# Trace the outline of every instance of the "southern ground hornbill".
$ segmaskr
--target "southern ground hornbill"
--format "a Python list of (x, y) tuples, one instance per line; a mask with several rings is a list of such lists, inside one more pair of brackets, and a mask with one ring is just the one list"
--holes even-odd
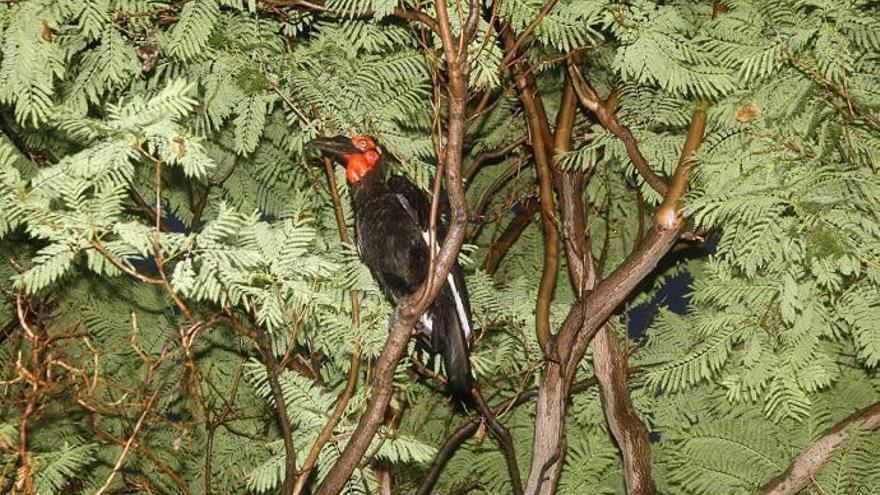
[[(402, 176), (392, 176), (386, 180), (382, 159), (373, 140), (369, 136), (321, 138), (312, 141), (311, 145), (326, 152), (346, 167), (346, 176), (354, 202), (356, 236), (358, 253), (387, 297), (395, 304), (415, 294), (427, 277), (430, 262), (429, 239), (430, 206), (426, 196), (419, 188)], [(472, 327), (470, 305), (460, 266), (456, 262), (443, 288), (436, 299), (416, 324), (416, 331), (421, 345), (431, 352), (441, 354), (450, 392), (465, 404), (470, 404), (472, 381), (469, 350), (472, 339)], [(441, 243), (446, 233), (438, 224), (437, 235)]]

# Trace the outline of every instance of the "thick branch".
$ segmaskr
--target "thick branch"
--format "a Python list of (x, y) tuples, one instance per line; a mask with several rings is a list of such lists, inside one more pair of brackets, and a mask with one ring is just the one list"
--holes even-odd
[(665, 229), (678, 228), (684, 224), (684, 219), (680, 211), (680, 204), (688, 186), (688, 180), (692, 164), (692, 156), (698, 149), (702, 142), (706, 124), (706, 114), (704, 108), (699, 108), (694, 114), (685, 141), (679, 163), (674, 174), (666, 195), (654, 214), (654, 222), (656, 226)]
[(795, 459), (784, 473), (766, 483), (761, 489), (765, 495), (794, 495), (804, 489), (827, 462), (841, 444), (848, 438), (851, 428), (857, 426), (871, 430), (880, 429), (880, 401), (849, 416), (828, 430)]
[[(537, 338), (542, 350), (547, 353), (551, 334), (549, 321), (550, 305), (556, 285), (559, 262), (559, 234), (556, 222), (555, 204), (552, 172), (551, 135), (547, 115), (539, 95), (536, 81), (527, 62), (523, 60), (517, 60), (512, 67), (512, 73), (515, 80), (520, 101), (524, 108), (539, 180), (542, 220), (544, 235), (544, 264), (536, 304), (536, 328)], [(499, 32), (506, 54), (515, 53), (515, 43), (512, 32), (508, 26), (502, 26)]]
[[(652, 271), (663, 256), (670, 250), (686, 227), (685, 222), (679, 218), (681, 213), (674, 208), (673, 217), (675, 221), (656, 224), (634, 250), (608, 278), (602, 281), (584, 302), (584, 308), (586, 317), (581, 328), (570, 332), (559, 331), (558, 348), (571, 349), (571, 359), (562, 361), (568, 375), (573, 376), (576, 371), (576, 367), (593, 335), (636, 286), (643, 279)], [(662, 203), (678, 205), (686, 189), (688, 174), (691, 168), (692, 154), (696, 152), (702, 142), (706, 121), (705, 111), (701, 108), (694, 113), (680, 160), (675, 173), (676, 178), (674, 182), (681, 181), (684, 185), (670, 187)]]
[[(651, 469), (651, 456), (647, 429), (635, 411), (627, 384), (626, 357), (620, 350), (615, 333), (607, 323), (598, 332), (592, 343), (594, 372), (599, 384), (599, 388), (606, 420), (622, 455), (627, 494), (656, 494)], [(584, 183), (584, 176), (570, 171), (564, 174), (562, 180), (562, 195), (564, 225), (570, 277), (579, 296), (594, 288), (597, 280), (597, 270), (592, 255), (592, 250), (586, 231), (582, 198)], [(566, 135), (568, 121), (566, 112), (571, 111), (564, 104), (574, 105), (574, 90), (569, 73), (563, 95), (563, 105), (557, 118), (556, 141), (556, 152), (560, 153), (570, 150), (570, 134)]]
[(393, 378), (397, 363), (402, 358), (414, 324), (419, 314), (412, 312), (416, 309), (410, 302), (399, 306), (393, 315), (389, 338), (374, 368), (374, 378), (371, 385), (372, 397), (356, 428), (339, 458), (316, 491), (318, 495), (336, 494), (341, 490), (363, 457), (382, 421), (393, 391)]
[[(574, 305), (559, 330), (554, 348), (557, 360), (548, 362), (539, 391), (533, 447), (533, 457), (526, 488), (526, 494), (553, 495), (562, 467), (561, 459), (565, 449), (565, 435), (564, 426), (566, 406), (564, 399), (586, 349), (598, 330), (604, 325), (617, 307), (622, 303), (644, 278), (652, 272), (663, 257), (670, 250), (685, 228), (684, 222), (676, 222), (671, 229), (659, 224), (651, 229), (637, 247), (611, 275), (597, 285), (594, 291)], [(688, 139), (678, 169), (689, 169), (690, 156), (700, 144), (706, 116), (700, 109), (694, 116), (688, 136), (699, 134), (699, 140)], [(677, 203), (681, 197), (671, 198), (671, 191), (666, 198)]]
[(650, 446), (647, 429), (635, 410), (627, 383), (627, 358), (621, 350), (616, 335), (611, 326), (606, 324), (597, 333), (592, 342), (594, 372), (599, 382), (599, 389), (606, 421), (621, 452), (624, 467), (623, 471), (627, 494), (636, 495), (653, 495), (658, 493), (653, 480)]
[[(593, 268), (592, 255), (586, 223), (583, 200), (586, 177), (581, 170), (559, 171), (560, 179), (559, 190), (563, 223), (563, 227), (570, 279), (576, 295), (580, 298), (587, 288), (591, 288), (595, 284), (596, 274)], [(554, 151), (557, 156), (571, 151), (573, 128), (577, 106), (571, 77), (567, 75), (557, 117), (554, 138)]]

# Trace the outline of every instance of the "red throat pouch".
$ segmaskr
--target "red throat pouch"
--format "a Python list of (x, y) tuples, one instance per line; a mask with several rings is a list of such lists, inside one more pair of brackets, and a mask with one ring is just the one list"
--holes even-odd
[(353, 184), (359, 182), (369, 171), (373, 169), (378, 162), (379, 156), (377, 152), (373, 151), (368, 151), (364, 153), (353, 154), (348, 157), (346, 168), (346, 177), (349, 183)]

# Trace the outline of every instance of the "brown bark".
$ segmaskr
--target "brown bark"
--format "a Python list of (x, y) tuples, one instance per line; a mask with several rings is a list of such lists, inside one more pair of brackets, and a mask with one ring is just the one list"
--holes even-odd
[(234, 328), (241, 334), (250, 338), (256, 345), (267, 371), (267, 379), (275, 405), (276, 415), (281, 432), (285, 453), (285, 474), (282, 487), (282, 495), (292, 495), (297, 476), (296, 463), (296, 452), (292, 435), (292, 427), (289, 420), (286, 400), (280, 385), (279, 378), (280, 368), (275, 355), (267, 338), (260, 331), (249, 328), (236, 318), (231, 311), (227, 311), (227, 315)]
[(620, 349), (616, 335), (611, 326), (606, 324), (598, 332), (592, 343), (594, 373), (599, 382), (599, 389), (606, 421), (621, 453), (624, 468), (623, 472), (627, 494), (650, 495), (658, 493), (653, 480), (650, 445), (647, 428), (638, 415), (633, 404), (627, 382), (626, 367), (627, 363), (626, 356)]
[[(592, 267), (592, 255), (586, 223), (583, 200), (583, 195), (586, 179), (584, 172), (577, 169), (557, 172), (560, 177), (560, 199), (566, 250), (570, 278), (576, 294), (580, 299), (587, 288), (591, 288), (595, 284), (596, 274)], [(558, 155), (571, 151), (571, 140), (577, 107), (575, 92), (569, 75), (567, 76), (563, 90), (559, 111), (557, 115), (554, 139), (554, 151)]]
[[(533, 446), (534, 453), (526, 488), (526, 494), (553, 494), (558, 483), (565, 446), (564, 426), (566, 407), (565, 398), (580, 361), (594, 335), (637, 285), (654, 270), (661, 259), (672, 247), (684, 229), (684, 221), (671, 223), (672, 228), (659, 225), (651, 229), (637, 247), (609, 277), (599, 283), (590, 294), (575, 304), (558, 333), (554, 350), (556, 359), (548, 361), (539, 391)], [(689, 158), (701, 141), (697, 139), (687, 139), (679, 168), (689, 168)], [(694, 114), (690, 136), (699, 134), (701, 139), (706, 116), (701, 110)], [(631, 450), (632, 459), (645, 459), (644, 453), (632, 448), (639, 447), (638, 441), (631, 443), (636, 437), (629, 437), (622, 447)], [(653, 482), (640, 477), (644, 471), (636, 471), (628, 475), (634, 480), (641, 482), (647, 481), (648, 491), (653, 486)], [(641, 466), (637, 463), (624, 467), (632, 469)], [(677, 202), (681, 198), (666, 198)], [(673, 189), (682, 194), (683, 189)]]
[(810, 445), (798, 456), (794, 459), (786, 471), (768, 482), (761, 489), (765, 495), (793, 495), (806, 488), (842, 443), (849, 437), (850, 429), (856, 425), (871, 430), (880, 429), (880, 401), (852, 414), (828, 430)]
[[(544, 234), (544, 264), (536, 304), (536, 330), (538, 342), (545, 353), (549, 351), (548, 346), (551, 336), (549, 319), (551, 302), (556, 285), (559, 266), (559, 234), (556, 222), (556, 210), (553, 186), (551, 141), (552, 137), (545, 109), (538, 93), (537, 83), (526, 60), (518, 59), (513, 64), (512, 69), (520, 102), (525, 110), (528, 129), (539, 181), (542, 219)], [(502, 43), (508, 56), (516, 57), (516, 43), (512, 32), (508, 26), (502, 26), (499, 30)]]
[[(606, 323), (597, 333), (592, 343), (594, 372), (599, 384), (599, 388), (606, 420), (622, 455), (627, 493), (636, 494), (656, 494), (651, 471), (651, 458), (647, 429), (636, 413), (627, 385), (626, 356), (621, 352), (613, 329)], [(570, 278), (579, 297), (594, 287), (598, 276), (587, 236), (582, 199), (584, 184), (584, 175), (576, 171), (563, 172), (561, 198)], [(569, 74), (563, 93), (561, 109), (557, 119), (555, 146), (557, 153), (569, 151), (571, 123), (569, 113), (573, 116), (575, 105), (575, 92)]]
[(468, 167), (463, 173), (463, 179), (466, 184), (470, 183), (482, 167), (488, 162), (502, 158), (514, 151), (525, 143), (525, 138), (522, 138), (496, 149), (484, 151), (480, 153), (476, 156)]
[[(475, 434), (481, 423), (481, 418), (473, 417), (462, 425), (450, 435), (439, 449), (430, 469), (423, 479), (416, 495), (427, 495), (431, 493), (436, 482), (446, 465), (460, 446)], [(533, 388), (504, 401), (491, 408), (495, 416), (527, 403), (538, 396), (538, 390)], [(596, 378), (587, 378), (571, 385), (568, 397), (586, 390), (596, 385)], [(638, 369), (628, 370), (633, 373), (638, 373)]]
[(516, 240), (530, 223), (533, 215), (540, 209), (540, 202), (535, 198), (530, 198), (522, 209), (510, 223), (501, 235), (489, 249), (486, 257), (482, 265), (481, 269), (491, 275), (496, 272), (505, 255)]
[(491, 203), (493, 198), (504, 186), (509, 181), (518, 175), (522, 169), (526, 156), (512, 163), (488, 185), (482, 193), (473, 210), (473, 217), (478, 223), (467, 236), (472, 241), (477, 239), (481, 233), (486, 223), (487, 217), (486, 211)]
[(504, 455), (511, 483), (513, 495), (523, 495), (522, 481), (514, 448), (513, 439), (508, 429), (503, 426), (497, 419), (497, 414), (486, 403), (479, 389), (475, 386), (473, 390), (473, 395), (478, 405), (481, 415), (481, 421), (488, 426), (495, 436)]
[(656, 191), (661, 195), (666, 196), (666, 183), (653, 170), (649, 165), (641, 152), (637, 142), (628, 127), (621, 124), (616, 116), (617, 104), (617, 95), (614, 91), (605, 99), (600, 98), (597, 93), (583, 77), (578, 66), (580, 59), (576, 56), (572, 56), (569, 62), (568, 71), (581, 104), (595, 115), (599, 123), (623, 142), (631, 161), (645, 181)]

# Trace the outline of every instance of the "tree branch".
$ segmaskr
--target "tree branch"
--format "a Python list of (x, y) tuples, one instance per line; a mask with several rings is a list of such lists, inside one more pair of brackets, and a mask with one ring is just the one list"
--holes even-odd
[[(583, 198), (586, 178), (585, 174), (579, 170), (558, 171), (560, 178), (559, 190), (565, 243), (570, 279), (576, 295), (580, 298), (588, 288), (592, 288), (596, 279), (596, 272), (593, 266), (592, 248), (588, 238), (589, 234), (586, 223)], [(574, 123), (577, 106), (574, 89), (570, 75), (567, 75), (557, 116), (554, 137), (554, 152), (558, 156), (570, 151)]]
[(666, 184), (651, 168), (642, 154), (637, 142), (628, 127), (621, 125), (616, 115), (617, 97), (614, 91), (606, 100), (601, 98), (583, 77), (577, 65), (579, 58), (573, 55), (568, 61), (568, 71), (573, 80), (574, 87), (582, 105), (595, 115), (600, 124), (622, 141), (632, 162), (643, 178), (654, 190), (662, 196), (666, 195)]
[(674, 229), (684, 226), (684, 220), (680, 210), (680, 203), (687, 189), (689, 175), (692, 168), (692, 156), (699, 148), (702, 142), (706, 124), (706, 114), (702, 105), (693, 115), (679, 162), (665, 196), (661, 204), (654, 213), (653, 219), (656, 226), (663, 229)]
[(35, 162), (48, 161), (51, 163), (57, 163), (58, 159), (51, 151), (35, 149), (29, 146), (25, 141), (15, 130), (12, 125), (8, 123), (4, 114), (0, 113), (0, 130), (11, 142), (23, 157)]
[(516, 57), (522, 44), (531, 34), (537, 27), (544, 18), (557, 4), (558, 0), (549, 0), (543, 6), (537, 15), (526, 27), (523, 31), (509, 47), (505, 49), (506, 53), (505, 57), (499, 65), (499, 70), (504, 71), (509, 63)]
[(820, 437), (811, 444), (798, 456), (794, 459), (787, 470), (761, 487), (762, 492), (767, 495), (794, 495), (804, 489), (827, 462), (837, 449), (849, 436), (851, 428), (858, 426), (870, 430), (877, 430), (880, 426), (880, 401), (850, 415), (829, 429)]
[(487, 424), (498, 442), (504, 455), (512, 487), (512, 493), (515, 495), (522, 495), (523, 490), (521, 477), (514, 448), (513, 440), (509, 430), (502, 425), (497, 419), (496, 413), (487, 405), (478, 388), (474, 387), (473, 394), (481, 412), (481, 420)]
[[(136, 451), (147, 459), (160, 471), (170, 478), (185, 495), (191, 495), (192, 491), (187, 483), (181, 476), (160, 460), (147, 448), (140, 442), (136, 442), (132, 445)], [(94, 417), (90, 414), (89, 429), (99, 437), (107, 441), (123, 446), (127, 444), (126, 438), (119, 438), (99, 428), (94, 421)]]
[[(553, 495), (562, 469), (562, 457), (565, 447), (565, 432), (564, 428), (566, 405), (564, 399), (586, 349), (598, 330), (604, 325), (617, 307), (624, 301), (640, 282), (654, 270), (661, 259), (670, 250), (685, 228), (684, 221), (672, 223), (672, 229), (660, 224), (652, 228), (638, 246), (610, 276), (598, 284), (590, 294), (574, 304), (557, 334), (554, 352), (557, 359), (547, 362), (543, 379), (539, 388), (539, 397), (535, 413), (536, 419), (532, 462), (526, 488), (526, 494)], [(695, 112), (678, 169), (688, 170), (691, 156), (701, 142), (705, 121), (705, 114), (702, 109)], [(676, 205), (684, 190), (674, 189), (679, 196), (672, 198), (672, 191), (665, 197)], [(687, 178), (686, 172), (682, 171), (683, 178)], [(690, 139), (697, 135), (701, 139)]]
[[(330, 441), (335, 427), (341, 419), (356, 389), (360, 368), (360, 349), (355, 349), (352, 353), (350, 360), (350, 367), (345, 388), (339, 398), (327, 422), (322, 429), (303, 463), (302, 469), (294, 488), (294, 495), (302, 492), (318, 460), (321, 451), (326, 443)], [(323, 159), (328, 180), (330, 193), (334, 208), (340, 240), (347, 245), (351, 243), (335, 176), (333, 163), (328, 157)], [(350, 291), (350, 298), (352, 309), (352, 320), (355, 327), (360, 327), (360, 301), (358, 292)]]
[(463, 175), (464, 182), (469, 185), (481, 167), (487, 162), (499, 159), (509, 154), (527, 142), (525, 138), (521, 138), (513, 142), (498, 148), (491, 150), (487, 150), (480, 153), (473, 159)]
[(627, 358), (619, 347), (617, 335), (607, 323), (597, 333), (592, 342), (594, 373), (599, 382), (599, 390), (606, 421), (620, 451), (623, 459), (623, 473), (627, 494), (638, 495), (653, 495), (658, 493), (653, 480), (650, 445), (647, 429), (635, 410), (627, 383)]
[[(576, 371), (577, 364), (596, 330), (604, 323), (618, 305), (622, 303), (635, 286), (652, 271), (660, 260), (672, 247), (686, 228), (686, 224), (680, 217), (680, 211), (673, 209), (674, 221), (655, 224), (638, 246), (610, 276), (598, 284), (596, 288), (584, 302), (585, 315), (589, 315), (582, 327), (559, 337), (559, 348), (572, 349), (572, 358), (563, 363), (566, 368), (566, 374), (573, 376)], [(693, 115), (681, 157), (675, 173), (684, 186), (671, 187), (662, 202), (677, 205), (685, 192), (692, 154), (697, 151), (702, 141), (706, 123), (706, 113), (701, 107)]]
[[(481, 417), (474, 417), (463, 424), (454, 432), (450, 435), (439, 449), (430, 469), (423, 479), (416, 495), (430, 495), (437, 480), (448, 462), (454, 455), (460, 446), (475, 434), (481, 423)], [(525, 404), (538, 396), (538, 389), (533, 388), (504, 401), (491, 409), (495, 415), (498, 415)], [(572, 384), (569, 391), (570, 395), (578, 394), (596, 385), (596, 378), (588, 378)], [(630, 372), (638, 372), (639, 370), (633, 368)]]
[(155, 209), (147, 204), (145, 200), (136, 189), (132, 186), (129, 191), (131, 197), (138, 209), (136, 212), (140, 214), (141, 217), (146, 216), (147, 220), (155, 224), (158, 218), (161, 233), (162, 232), (171, 232), (171, 230), (164, 221), (157, 213)]
[(874, 114), (870, 107), (854, 99), (848, 87), (839, 84), (824, 77), (818, 69), (792, 54), (788, 47), (784, 46), (782, 50), (786, 59), (820, 85), (824, 88), (836, 94), (844, 100), (846, 104), (850, 119), (855, 120), (861, 120), (868, 126), (876, 131), (880, 131), (880, 118)]
[[(599, 389), (606, 420), (622, 455), (624, 477), (628, 494), (650, 495), (657, 493), (653, 480), (649, 440), (647, 429), (635, 411), (627, 384), (626, 357), (619, 348), (616, 335), (610, 325), (604, 324), (592, 340), (594, 373), (599, 383)], [(569, 172), (563, 176), (562, 194), (564, 226), (566, 234), (569, 272), (577, 294), (581, 296), (595, 287), (598, 276), (591, 245), (587, 236), (582, 201), (584, 178)], [(567, 129), (565, 115), (567, 107), (562, 106), (557, 120), (556, 153), (568, 151), (571, 138), (559, 132)], [(563, 95), (563, 103), (574, 104), (573, 76), (568, 74)]]
[(161, 387), (156, 389), (147, 402), (142, 413), (137, 421), (131, 434), (125, 443), (121, 453), (104, 483), (95, 493), (95, 495), (102, 495), (109, 487), (112, 483), (116, 475), (121, 469), (127, 455), (139, 432), (143, 425), (144, 421), (150, 412), (155, 401), (159, 395)]
[(278, 379), (280, 371), (277, 360), (269, 342), (261, 331), (248, 328), (230, 310), (226, 309), (228, 320), (239, 333), (248, 337), (255, 343), (267, 370), (267, 378), (275, 405), (277, 419), (281, 429), (285, 452), (285, 473), (282, 490), (282, 495), (288, 495), (292, 494), (297, 475), (296, 466), (296, 452), (292, 435), (292, 429), (288, 415), (288, 406)]
[(540, 203), (537, 198), (532, 197), (528, 199), (521, 210), (510, 223), (502, 234), (489, 249), (487, 254), (483, 262), (481, 269), (492, 276), (497, 270), (503, 258), (513, 244), (529, 224), (534, 214), (540, 210)]
[[(547, 353), (551, 335), (549, 320), (551, 302), (556, 285), (559, 262), (559, 234), (556, 222), (556, 211), (553, 188), (552, 165), (552, 156), (550, 148), (551, 133), (546, 112), (537, 90), (537, 84), (527, 62), (523, 60), (517, 60), (511, 68), (516, 84), (520, 101), (525, 110), (528, 128), (539, 181), (542, 221), (544, 233), (544, 264), (536, 304), (536, 336), (542, 351)], [(499, 28), (501, 41), (508, 56), (515, 52), (516, 46), (511, 29), (505, 25)]]
[(468, 235), (468, 238), (473, 241), (477, 239), (485, 225), (486, 210), (490, 204), (494, 195), (498, 193), (507, 182), (519, 174), (527, 157), (522, 157), (512, 163), (488, 185), (482, 193), (473, 210), (472, 216), (476, 222), (476, 225)]

